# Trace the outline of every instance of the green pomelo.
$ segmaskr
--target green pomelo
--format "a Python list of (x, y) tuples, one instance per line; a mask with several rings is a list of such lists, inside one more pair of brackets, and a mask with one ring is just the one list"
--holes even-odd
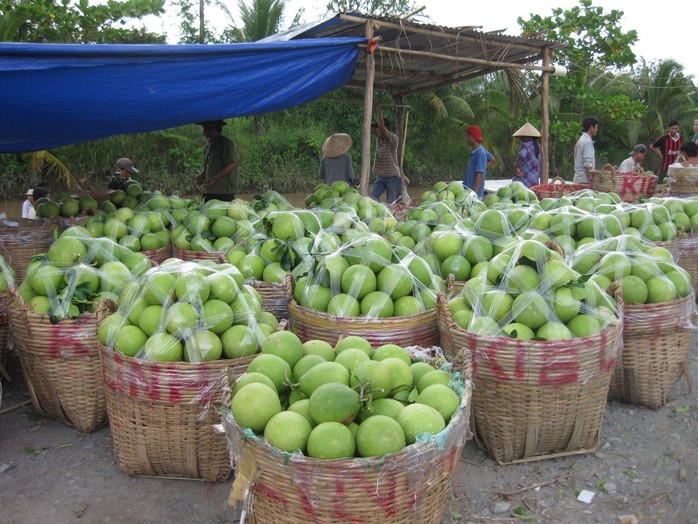
[(521, 293), (514, 301), (512, 307), (512, 311), (516, 322), (522, 323), (535, 330), (542, 326), (547, 321), (550, 314), (550, 308), (543, 297), (532, 291)]
[(670, 279), (662, 275), (663, 276), (652, 277), (646, 282), (648, 294), (648, 303), (659, 303), (671, 301), (676, 299), (678, 295), (675, 285)]
[(331, 298), (327, 306), (327, 314), (337, 317), (358, 317), (361, 313), (360, 308), (360, 304), (358, 300), (349, 294), (341, 293)]
[(199, 319), (199, 315), (194, 307), (189, 302), (176, 302), (166, 310), (165, 317), (165, 325), (167, 332), (178, 336), (193, 331), (197, 327)]
[(353, 433), (346, 425), (336, 422), (329, 421), (318, 425), (313, 428), (307, 441), (307, 452), (309, 457), (320, 459), (341, 459), (352, 458), (356, 452), (356, 442)]
[(231, 327), (233, 322), (233, 313), (231, 307), (224, 301), (216, 299), (210, 299), (203, 304), (202, 315), (203, 327), (220, 336)]
[(565, 323), (578, 314), (582, 306), (581, 301), (574, 296), (572, 290), (566, 286), (556, 289), (553, 307), (555, 315), (561, 322)]
[(460, 399), (454, 391), (446, 385), (440, 384), (434, 384), (424, 389), (418, 396), (415, 402), (430, 406), (438, 411), (446, 422), (448, 422), (460, 404)]
[(262, 345), (261, 352), (264, 354), (271, 354), (276, 355), (284, 359), (292, 368), (304, 355), (303, 346), (301, 341), (297, 335), (290, 331), (276, 331), (267, 338)]
[(410, 367), (412, 372), (413, 378), (413, 384), (418, 384), (420, 379), (427, 373), (434, 370), (435, 368), (429, 364), (425, 362), (414, 362)]
[(335, 351), (329, 343), (322, 340), (315, 339), (313, 340), (309, 340), (303, 343), (303, 347), (304, 355), (310, 355), (314, 354), (323, 357), (327, 361), (334, 361), (336, 357)]
[(148, 337), (161, 330), (161, 326), (164, 316), (164, 311), (162, 306), (158, 305), (152, 305), (145, 308), (140, 315), (138, 320), (138, 324), (141, 329)]
[(358, 348), (371, 358), (373, 354), (373, 349), (370, 342), (363, 337), (356, 335), (348, 335), (340, 338), (337, 342), (334, 349), (335, 353), (338, 354), (349, 348)]
[(523, 340), (532, 340), (535, 336), (535, 334), (531, 328), (523, 324), (519, 323), (510, 323), (502, 328), (502, 332), (511, 338), (515, 338)]
[(256, 433), (261, 434), (263, 433), (268, 422), (273, 416), (282, 411), (281, 405), (277, 392), (267, 385), (260, 383), (250, 383), (241, 388), (233, 398), (231, 404), (231, 412), (236, 422), (240, 427), (249, 428)]
[(369, 403), (364, 404), (361, 409), (359, 415), (359, 420), (363, 422), (371, 416), (381, 415), (396, 419), (398, 414), (405, 406), (403, 403), (393, 398), (381, 398), (373, 400)]
[(186, 339), (183, 355), (185, 361), (190, 362), (206, 362), (218, 360), (222, 359), (222, 343), (218, 335), (212, 331), (208, 330), (200, 330)]
[(264, 436), (270, 445), (277, 448), (290, 453), (298, 450), (305, 452), (308, 439), (312, 429), (310, 424), (303, 415), (290, 411), (283, 411), (276, 414), (269, 419), (264, 429)]
[(259, 372), (270, 378), (274, 384), (278, 393), (287, 392), (290, 388), (290, 382), (292, 371), (290, 365), (285, 360), (278, 356), (270, 354), (259, 354), (251, 361), (248, 367), (248, 372)]
[(562, 322), (550, 321), (542, 325), (536, 332), (536, 338), (537, 338), (549, 341), (557, 340), (561, 340), (573, 338), (573, 334), (569, 328)]
[(511, 308), (514, 301), (513, 297), (509, 294), (502, 290), (493, 290), (485, 293), (485, 294), (482, 298), (482, 309), (483, 313), (498, 322), (511, 311)]
[(149, 339), (138, 326), (128, 325), (123, 325), (116, 333), (114, 340), (114, 350), (131, 357), (137, 355), (143, 348)]
[(390, 344), (384, 344), (376, 348), (371, 355), (371, 359), (380, 361), (389, 358), (396, 358), (403, 361), (408, 366), (412, 364), (412, 359), (408, 352), (398, 345), (388, 343)]
[(113, 343), (115, 335), (123, 325), (128, 325), (128, 320), (120, 313), (116, 312), (103, 319), (98, 328), (97, 333), (98, 339), (103, 346), (108, 347)]
[(417, 385), (418, 393), (420, 393), (430, 386), (436, 384), (448, 385), (453, 379), (451, 373), (439, 369), (435, 369), (427, 372), (418, 380)]
[(638, 276), (628, 275), (620, 278), (620, 283), (623, 294), (623, 299), (626, 304), (633, 305), (646, 303), (648, 296), (648, 290), (644, 280)]
[(180, 275), (175, 284), (175, 292), (177, 299), (183, 302), (198, 303), (203, 303), (208, 300), (210, 293), (210, 286), (204, 275), (195, 271), (190, 271)]
[(388, 397), (393, 387), (392, 371), (388, 366), (379, 361), (369, 360), (358, 364), (351, 373), (350, 384), (352, 388), (361, 388), (365, 395), (371, 395), (373, 399)]
[(602, 328), (598, 320), (592, 316), (587, 314), (579, 314), (568, 322), (567, 326), (572, 333), (577, 337), (586, 337), (594, 335), (600, 332)]
[(303, 416), (313, 428), (315, 425), (310, 415), (309, 404), (309, 398), (302, 398), (290, 404), (287, 411), (291, 411), (299, 414)]
[(176, 279), (174, 274), (167, 272), (158, 272), (147, 275), (144, 285), (145, 289), (144, 299), (148, 305), (164, 305), (173, 298)]
[(335, 362), (336, 362), (344, 366), (351, 373), (356, 366), (362, 362), (370, 360), (370, 357), (363, 351), (357, 348), (348, 348), (336, 355)]
[(301, 358), (300, 358), (293, 368), (293, 373), (298, 379), (309, 370), (316, 365), (328, 361), (319, 355), (305, 355)]
[(259, 348), (259, 342), (253, 330), (249, 327), (245, 325), (233, 325), (221, 335), (221, 340), (223, 347), (223, 353), (226, 358), (234, 359), (252, 355), (258, 352)]
[(359, 395), (356, 391), (346, 385), (338, 383), (327, 383), (317, 387), (310, 396), (310, 415), (317, 425), (326, 422), (339, 422), (346, 425), (352, 422), (358, 414), (360, 408)]
[(375, 291), (366, 295), (361, 301), (361, 315), (370, 318), (385, 318), (393, 316), (394, 310), (394, 305), (392, 299), (387, 293), (380, 291)]
[(376, 415), (368, 418), (360, 424), (356, 434), (356, 443), (358, 454), (362, 457), (381, 457), (388, 454), (401, 451), (406, 446), (406, 438), (405, 433), (400, 424), (393, 418), (383, 415)]
[(232, 395), (235, 396), (240, 389), (246, 385), (250, 383), (261, 383), (266, 385), (270, 388), (274, 390), (276, 389), (274, 384), (270, 378), (263, 374), (258, 372), (247, 372), (239, 378), (236, 381), (232, 391)]
[(313, 392), (319, 387), (324, 384), (333, 383), (343, 384), (348, 386), (350, 383), (350, 372), (343, 366), (336, 362), (326, 362), (315, 365), (302, 376), (299, 379), (299, 386), (302, 392), (310, 398)]
[(167, 333), (160, 332), (153, 335), (147, 339), (144, 349), (144, 357), (146, 360), (167, 362), (177, 362), (182, 360), (183, 356), (183, 346), (179, 339)]
[(442, 431), (446, 426), (444, 418), (435, 408), (425, 404), (415, 403), (407, 406), (398, 414), (397, 421), (404, 431), (407, 445), (412, 444), (417, 440), (417, 436), (423, 433), (436, 434)]

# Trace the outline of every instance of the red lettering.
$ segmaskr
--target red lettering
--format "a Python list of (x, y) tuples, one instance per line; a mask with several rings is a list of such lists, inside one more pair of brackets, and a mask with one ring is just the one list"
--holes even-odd
[(502, 348), (497, 344), (492, 344), (482, 348), (476, 348), (473, 364), (473, 372), (475, 373), (479, 365), (486, 365), (489, 367), (496, 378), (504, 381), (521, 380), (525, 379), (526, 373), (525, 369), (527, 357), (529, 352), (525, 344), (514, 342), (515, 346), (515, 361), (514, 368), (511, 373), (507, 372), (501, 364), (497, 360), (497, 355), (501, 349), (505, 349), (508, 353), (512, 350), (509, 348)]
[(559, 385), (572, 383), (578, 380), (579, 372), (579, 363), (577, 362), (578, 352), (577, 348), (569, 347), (544, 352), (540, 357), (543, 361), (539, 377), (539, 383), (542, 385)]

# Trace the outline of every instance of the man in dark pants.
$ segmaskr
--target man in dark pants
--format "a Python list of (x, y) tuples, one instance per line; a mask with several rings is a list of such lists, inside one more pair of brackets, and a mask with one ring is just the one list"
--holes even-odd
[(195, 180), (196, 184), (202, 187), (203, 198), (205, 202), (214, 199), (225, 201), (232, 201), (235, 197), (235, 193), (237, 189), (237, 164), (234, 157), (234, 143), (222, 134), (222, 129), (227, 123), (222, 120), (215, 120), (196, 124), (202, 126), (204, 135), (208, 140), (206, 145), (203, 168)]

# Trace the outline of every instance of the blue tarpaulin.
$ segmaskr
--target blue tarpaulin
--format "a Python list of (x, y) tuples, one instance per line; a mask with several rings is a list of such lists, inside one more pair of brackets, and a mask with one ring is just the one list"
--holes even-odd
[(267, 43), (247, 43), (223, 45), (103, 45), (0, 43), (0, 152), (23, 152), (40, 150), (89, 141), (113, 135), (153, 131), (207, 120), (245, 116), (277, 111), (307, 102), (343, 85), (352, 75), (362, 38), (330, 38)]

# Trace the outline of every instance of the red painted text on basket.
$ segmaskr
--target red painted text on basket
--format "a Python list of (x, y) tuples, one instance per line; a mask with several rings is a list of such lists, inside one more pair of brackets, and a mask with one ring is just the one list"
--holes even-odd
[[(639, 174), (638, 176), (625, 176), (623, 179), (623, 185), (621, 190), (621, 194), (631, 193), (637, 195), (643, 195), (656, 187), (656, 178)], [(637, 187), (637, 182), (640, 182), (639, 187)]]
[(91, 351), (83, 339), (77, 336), (73, 325), (67, 330), (59, 324), (51, 326), (51, 337), (50, 335), (51, 344), (49, 350), (51, 357), (56, 358), (60, 358), (63, 352), (69, 347), (71, 356), (80, 357), (84, 357), (90, 355)]

